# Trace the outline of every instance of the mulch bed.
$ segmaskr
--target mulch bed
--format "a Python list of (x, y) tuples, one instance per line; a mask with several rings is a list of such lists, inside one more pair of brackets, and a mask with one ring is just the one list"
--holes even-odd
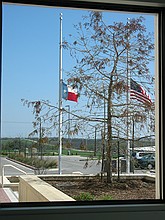
[(94, 201), (95, 200), (105, 200), (105, 198), (108, 198), (112, 200), (146, 200), (155, 199), (155, 183), (150, 181), (146, 181), (145, 179), (137, 180), (119, 180), (121, 181), (114, 180), (112, 184), (107, 184), (107, 182), (106, 181), (102, 181), (99, 179), (89, 179), (78, 181), (66, 181), (48, 180), (44, 179), (44, 181), (45, 181), (73, 198), (76, 198), (81, 197), (82, 194), (88, 194), (92, 195)]

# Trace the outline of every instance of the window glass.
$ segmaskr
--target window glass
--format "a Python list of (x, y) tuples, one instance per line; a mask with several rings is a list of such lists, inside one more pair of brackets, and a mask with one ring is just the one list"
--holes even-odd
[(155, 26), (156, 15), (147, 13), (134, 13), (57, 8), (51, 8), (11, 5), (3, 5), (3, 31), (2, 72), (2, 126), (1, 149), (1, 181), (2, 191), (7, 197), (1, 203), (10, 202), (80, 201), (111, 200), (142, 200), (159, 199), (159, 195), (156, 195), (156, 169), (155, 156), (160, 148), (155, 140), (155, 112), (155, 77), (159, 77), (156, 71), (155, 44)]

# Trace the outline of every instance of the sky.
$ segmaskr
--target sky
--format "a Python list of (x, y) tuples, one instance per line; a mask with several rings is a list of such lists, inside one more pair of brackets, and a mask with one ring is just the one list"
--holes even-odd
[[(74, 25), (82, 19), (82, 15), (88, 14), (85, 10), (66, 9), (31, 6), (24, 6), (12, 5), (3, 4), (3, 39), (2, 62), (2, 137), (28, 137), (29, 133), (33, 130), (32, 123), (34, 120), (34, 116), (31, 108), (24, 107), (20, 99), (26, 99), (30, 101), (39, 100), (48, 100), (53, 104), (58, 106), (59, 76), (59, 51), (60, 13), (63, 13), (63, 40), (70, 34), (75, 34)], [(66, 75), (65, 72), (71, 70), (74, 64), (66, 51), (63, 51), (63, 78), (66, 79)], [(125, 20), (129, 17), (133, 17), (135, 15), (123, 13), (124, 14), (106, 12), (105, 19), (116, 21)], [(152, 32), (154, 25), (154, 16), (146, 15), (146, 25)], [(79, 104), (67, 101), (63, 101), (63, 105), (65, 106), (69, 104), (72, 110), (81, 105), (81, 99)]]

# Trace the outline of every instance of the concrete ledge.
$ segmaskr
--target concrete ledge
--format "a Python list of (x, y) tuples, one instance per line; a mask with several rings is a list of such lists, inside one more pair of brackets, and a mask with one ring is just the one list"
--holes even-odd
[[(56, 181), (75, 181), (88, 180), (96, 178), (100, 178), (100, 176), (98, 175), (86, 175), (66, 174), (58, 175), (60, 174), (58, 174), (52, 175), (38, 175), (41, 179), (47, 181), (47, 180), (51, 181), (55, 180)], [(143, 179), (155, 182), (155, 175), (149, 173), (139, 174), (134, 174), (130, 173), (132, 174), (120, 174), (119, 178), (124, 180), (127, 179), (131, 180), (136, 179)], [(118, 178), (118, 176), (117, 174), (113, 174), (113, 178), (116, 179)], [(105, 175), (103, 175), (104, 180), (105, 179), (107, 178), (105, 173)]]
[(39, 202), (58, 201), (75, 201), (74, 199), (55, 188), (49, 184), (42, 180), (36, 176), (32, 175), (25, 175), (21, 176), (20, 176), (19, 180), (20, 180), (18, 189), (19, 193), (19, 202)]

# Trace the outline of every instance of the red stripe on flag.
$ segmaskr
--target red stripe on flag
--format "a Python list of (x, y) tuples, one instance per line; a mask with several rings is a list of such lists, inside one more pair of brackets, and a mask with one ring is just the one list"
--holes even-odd
[(150, 97), (144, 89), (135, 81), (131, 79), (131, 83), (130, 96), (131, 99), (135, 99), (141, 102), (145, 103), (152, 104), (151, 98)]
[(67, 100), (74, 101), (74, 102), (78, 102), (78, 95), (76, 93), (68, 92), (68, 95)]

